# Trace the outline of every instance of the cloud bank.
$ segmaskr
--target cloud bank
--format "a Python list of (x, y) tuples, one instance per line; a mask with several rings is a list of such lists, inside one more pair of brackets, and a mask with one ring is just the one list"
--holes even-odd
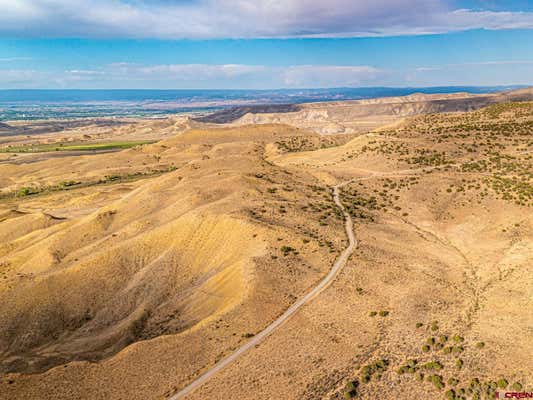
[(126, 63), (114, 63), (99, 69), (77, 69), (54, 72), (47, 72), (31, 70), (0, 70), (0, 87), (26, 88), (37, 87), (62, 88), (160, 88), (164, 89), (181, 88), (295, 88), (318, 87), (364, 86), (374, 84), (387, 73), (371, 66), (327, 66), (302, 65), (283, 67), (277, 67), (256, 65), (228, 64), (219, 65), (203, 64), (142, 65)]
[[(146, 65), (127, 63), (115, 63), (93, 69), (74, 69), (51, 71), (41, 70), (37, 68), (15, 69), (0, 65), (0, 88), (7, 89), (39, 88), (46, 89), (93, 89), (97, 88), (108, 89), (268, 89), (283, 88), (323, 88), (377, 86), (417, 86), (421, 87), (438, 85), (459, 86), (470, 85), (474, 86), (491, 85), (531, 84), (530, 80), (533, 75), (533, 61), (523, 60), (499, 60), (451, 64), (413, 66), (406, 69), (382, 69), (367, 65), (346, 66), (332, 65), (297, 65), (282, 67), (274, 66), (236, 64), (170, 64)], [(511, 66), (514, 74), (508, 74)]]
[(318, 37), (353, 37), (430, 34), (473, 29), (533, 29), (533, 12), (480, 11), (464, 9), (453, 9), (449, 0), (213, 0), (4, 0), (0, 0), (0, 37), (30, 37), (134, 38), (183, 39)]

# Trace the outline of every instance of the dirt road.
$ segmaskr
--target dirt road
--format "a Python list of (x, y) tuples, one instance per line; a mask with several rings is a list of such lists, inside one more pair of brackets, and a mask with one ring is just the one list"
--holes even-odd
[(333, 197), (336, 205), (343, 213), (345, 220), (345, 228), (349, 241), (348, 247), (342, 252), (325, 278), (315, 287), (303, 297), (301, 298), (262, 331), (255, 336), (229, 356), (219, 361), (215, 366), (204, 373), (185, 387), (169, 398), (175, 400), (182, 399), (199, 387), (208, 380), (239, 357), (252, 348), (258, 345), (284, 323), (302, 307), (320, 293), (332, 283), (338, 274), (345, 265), (348, 259), (358, 245), (353, 230), (353, 223), (351, 218), (344, 208), (339, 197), (340, 190), (347, 182), (335, 186), (333, 190)]

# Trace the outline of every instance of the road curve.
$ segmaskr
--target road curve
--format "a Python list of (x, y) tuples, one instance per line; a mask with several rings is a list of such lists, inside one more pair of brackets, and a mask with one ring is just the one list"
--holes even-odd
[(336, 260), (327, 276), (315, 287), (303, 297), (291, 306), (280, 316), (264, 329), (230, 355), (216, 363), (213, 367), (204, 373), (168, 399), (172, 400), (177, 400), (183, 398), (198, 388), (220, 371), (246, 352), (260, 343), (277, 329), (302, 307), (320, 293), (332, 283), (340, 271), (345, 265), (348, 259), (358, 245), (353, 230), (353, 223), (351, 217), (345, 210), (342, 204), (339, 196), (340, 192), (340, 188), (351, 181), (339, 184), (333, 188), (333, 198), (336, 205), (343, 213), (345, 220), (345, 228), (349, 241), (349, 245), (340, 255)]

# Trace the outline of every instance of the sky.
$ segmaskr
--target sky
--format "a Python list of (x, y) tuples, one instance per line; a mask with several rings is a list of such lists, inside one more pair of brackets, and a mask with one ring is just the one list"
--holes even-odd
[(533, 0), (186, 0), (0, 0), (0, 89), (42, 88), (47, 89), (127, 89), (251, 89), (392, 86), (396, 87), (529, 85), (533, 83)]

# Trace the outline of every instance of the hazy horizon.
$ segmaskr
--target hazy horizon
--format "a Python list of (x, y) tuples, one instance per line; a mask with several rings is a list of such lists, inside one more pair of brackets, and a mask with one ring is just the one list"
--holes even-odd
[(0, 90), (0, 121), (47, 119), (62, 119), (96, 117), (155, 117), (173, 114), (208, 112), (230, 107), (269, 104), (297, 104), (315, 102), (340, 101), (409, 95), (414, 93), (437, 94), (454, 92), (489, 93), (519, 88), (522, 86), (455, 86), (447, 87), (390, 88), (384, 87), (288, 89), (255, 90), (251, 89), (78, 89), (20, 89)]
[(0, 92), (21, 91), (29, 92), (34, 91), (47, 91), (51, 92), (56, 91), (126, 91), (158, 91), (162, 92), (179, 91), (223, 91), (228, 92), (235, 91), (258, 92), (296, 91), (309, 90), (347, 90), (370, 89), (440, 89), (444, 90), (458, 88), (463, 88), (478, 89), (489, 88), (495, 90), (517, 89), (520, 88), (533, 87), (533, 82), (531, 85), (523, 84), (514, 84), (491, 85), (438, 85), (416, 86), (387, 85), (381, 86), (377, 85), (373, 86), (350, 86), (328, 87), (302, 87), (288, 88), (278, 87), (258, 89), (233, 87), (231, 88), (219, 88), (215, 87), (209, 88), (154, 88), (150, 87), (134, 88), (105, 88), (101, 87), (89, 88), (30, 88), (0, 88)]

